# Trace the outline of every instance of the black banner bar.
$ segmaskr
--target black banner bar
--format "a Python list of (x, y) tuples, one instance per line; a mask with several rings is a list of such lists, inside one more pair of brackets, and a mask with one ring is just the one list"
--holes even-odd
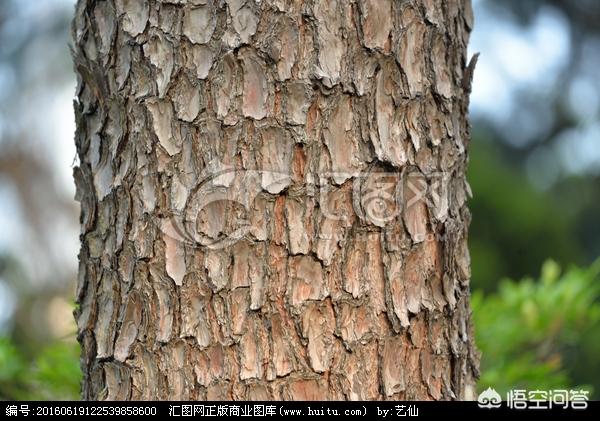
[(585, 407), (574, 408), (569, 405), (539, 405), (523, 408), (509, 408), (506, 402), (502, 402), (500, 407), (482, 407), (476, 402), (316, 402), (180, 402), (55, 402), (22, 401), (18, 402), (0, 402), (0, 415), (6, 419), (28, 417), (81, 417), (98, 416), (123, 417), (200, 418), (246, 418), (331, 417), (339, 418), (356, 417), (383, 420), (396, 420), (402, 418), (420, 418), (434, 416), (446, 416), (455, 414), (463, 416), (508, 417), (529, 417), (533, 416), (556, 417), (598, 418), (598, 409), (600, 405), (597, 401), (586, 402)]

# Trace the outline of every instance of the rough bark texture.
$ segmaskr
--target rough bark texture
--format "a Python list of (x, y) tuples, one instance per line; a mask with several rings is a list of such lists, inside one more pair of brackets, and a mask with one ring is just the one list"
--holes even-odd
[(81, 209), (81, 251), (76, 315), (82, 349), (83, 399), (471, 399), (479, 363), (470, 327), (467, 186), (465, 175), (469, 131), (467, 119), (469, 76), (465, 57), (472, 16), (469, 0), (309, 0), (105, 0), (79, 0), (73, 28), (75, 65), (79, 76), (76, 105), (78, 165), (74, 172)]

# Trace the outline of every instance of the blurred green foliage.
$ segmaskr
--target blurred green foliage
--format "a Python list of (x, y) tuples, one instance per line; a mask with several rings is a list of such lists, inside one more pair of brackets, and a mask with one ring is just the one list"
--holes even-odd
[(41, 348), (32, 356), (25, 355), (22, 348), (16, 346), (12, 341), (5, 337), (0, 337), (0, 400), (10, 399), (17, 400), (74, 400), (79, 398), (79, 393), (81, 374), (79, 364), (79, 345), (73, 341), (57, 341)]
[[(475, 132), (471, 146), (468, 179), (474, 195), (469, 204), (472, 214), (472, 221), (469, 232), (469, 248), (471, 253), (472, 271), (471, 287), (474, 292), (475, 318), (485, 325), (509, 310), (508, 300), (513, 296), (506, 291), (519, 291), (523, 294), (543, 294), (556, 287), (561, 295), (560, 284), (537, 289), (528, 277), (537, 273), (543, 262), (549, 258), (562, 267), (573, 265), (590, 268), (592, 272), (598, 263), (592, 264), (600, 255), (600, 226), (597, 222), (600, 211), (600, 176), (565, 176), (556, 183), (544, 189), (535, 188), (527, 174), (523, 152), (495, 139), (489, 132)], [(499, 335), (496, 343), (491, 347), (489, 336), (483, 335), (481, 326), (475, 326), (481, 339), (477, 342), (483, 352), (483, 376), (481, 385), (489, 385), (499, 390), (515, 381), (521, 381), (520, 371), (528, 367), (529, 384), (542, 386), (556, 384), (566, 387), (591, 384), (597, 395), (600, 389), (600, 325), (593, 321), (596, 304), (587, 306), (598, 301), (597, 286), (600, 280), (590, 281), (588, 276), (567, 283), (573, 287), (589, 281), (590, 285), (588, 301), (582, 300), (570, 303), (571, 311), (581, 311), (578, 322), (565, 323), (558, 338), (550, 335), (543, 345), (560, 351), (551, 354), (561, 359), (544, 358), (542, 364), (529, 365), (528, 361), (540, 362), (539, 356), (532, 352), (531, 344), (518, 342), (518, 338), (512, 339), (511, 324), (515, 315), (502, 317), (492, 331)], [(522, 291), (516, 282), (511, 283), (512, 289), (497, 281), (508, 277), (512, 279), (525, 279)], [(546, 311), (558, 313), (556, 321), (564, 315), (562, 307)], [(537, 338), (554, 332), (546, 330), (537, 333)], [(584, 332), (577, 323), (592, 326)], [(511, 343), (513, 354), (504, 354)], [(480, 303), (482, 293), (491, 294)], [(539, 377), (533, 382), (534, 372)], [(505, 355), (508, 360), (502, 360), (501, 355)]]
[(482, 288), (487, 291), (492, 291), (496, 288), (498, 280), (506, 276), (516, 278), (536, 273), (541, 263), (549, 257), (563, 264), (572, 263), (585, 264), (576, 228), (577, 216), (572, 210), (578, 209), (577, 198), (567, 201), (561, 200), (561, 196), (535, 189), (528, 180), (523, 169), (512, 163), (511, 154), (497, 142), (493, 142), (480, 135), (476, 135), (471, 146), (468, 177), (473, 193), (473, 199), (468, 203), (473, 216), (470, 229), (469, 244), (471, 255), (473, 284), (475, 288)]
[[(482, 373), (479, 383), (480, 390), (492, 387), (502, 394), (514, 388), (550, 390), (577, 387), (593, 390), (593, 384), (575, 384), (574, 379), (582, 368), (577, 366), (577, 361), (597, 361), (596, 344), (600, 327), (600, 258), (587, 269), (572, 267), (562, 275), (558, 264), (550, 259), (544, 263), (539, 280), (525, 278), (518, 282), (506, 279), (501, 282), (496, 293), (486, 295), (480, 290), (474, 292), (472, 299), (477, 344), (482, 353)], [(589, 381), (597, 380), (587, 375)]]

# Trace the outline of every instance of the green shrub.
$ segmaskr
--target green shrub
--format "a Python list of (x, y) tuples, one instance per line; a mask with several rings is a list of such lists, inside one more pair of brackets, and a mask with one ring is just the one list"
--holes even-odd
[[(597, 360), (597, 355), (584, 355), (588, 348), (585, 343), (598, 343), (596, 332), (600, 325), (600, 259), (587, 269), (573, 267), (561, 275), (560, 267), (554, 261), (545, 261), (539, 281), (527, 278), (517, 282), (505, 279), (501, 282), (497, 293), (484, 296), (481, 291), (475, 291), (472, 298), (477, 344), (482, 353), (482, 373), (479, 383), (480, 390), (492, 387), (502, 394), (511, 389), (520, 388), (531, 390), (536, 389), (544, 390), (574, 387), (592, 389), (592, 384), (574, 384), (572, 373), (577, 370), (577, 358)], [(596, 381), (589, 372), (586, 382)]]

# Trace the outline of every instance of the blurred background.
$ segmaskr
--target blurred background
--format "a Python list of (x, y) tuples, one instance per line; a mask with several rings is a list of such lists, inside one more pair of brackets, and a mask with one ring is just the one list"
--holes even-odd
[[(478, 346), (483, 353), (480, 389), (490, 386), (502, 393), (512, 388), (539, 389), (587, 389), (595, 399), (600, 398), (600, 187), (600, 1), (594, 0), (473, 0), (476, 21), (469, 52), (481, 52), (475, 74), (471, 104), (472, 137), (469, 177), (474, 196), (470, 204), (473, 216), (470, 234), (472, 269), (473, 308)], [(68, 46), (70, 22), (74, 0), (0, 0), (0, 399), (77, 399), (80, 374), (72, 310), (78, 247), (78, 207), (73, 198), (72, 166), (75, 159), (73, 101), (75, 82)]]

